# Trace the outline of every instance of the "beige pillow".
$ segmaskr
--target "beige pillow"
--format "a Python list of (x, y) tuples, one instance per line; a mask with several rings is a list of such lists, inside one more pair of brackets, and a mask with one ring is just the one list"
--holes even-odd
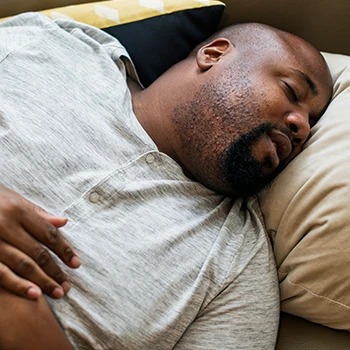
[(305, 150), (289, 164), (285, 171), (281, 173), (271, 187), (260, 195), (260, 202), (268, 231), (272, 239), (278, 270), (283, 311), (333, 328), (350, 330), (350, 56), (324, 54), (332, 73), (334, 85), (334, 93), (332, 101), (324, 115), (312, 130), (313, 135), (306, 145)]

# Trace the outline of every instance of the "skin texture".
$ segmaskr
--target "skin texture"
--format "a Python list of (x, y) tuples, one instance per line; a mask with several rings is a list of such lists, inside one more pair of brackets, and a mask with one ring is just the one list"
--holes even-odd
[[(251, 24), (231, 27), (211, 38), (186, 59), (173, 67), (142, 92), (130, 81), (134, 112), (141, 124), (160, 150), (178, 162), (186, 174), (218, 192), (232, 196), (247, 195), (258, 190), (269, 182), (290, 161), (299, 153), (310, 132), (310, 128), (319, 118), (329, 102), (332, 90), (331, 77), (322, 56), (311, 46), (299, 38), (263, 25)], [(33, 302), (0, 288), (0, 349), (71, 349), (69, 342), (60, 328), (43, 296)], [(27, 233), (35, 242), (28, 243), (27, 250), (31, 252), (39, 242), (51, 246), (45, 241), (56, 228), (65, 224), (58, 218), (50, 218), (51, 227), (36, 230), (28, 229)], [(73, 251), (62, 241), (53, 247), (63, 256), (68, 247), (68, 256), (63, 260), (72, 267), (77, 267), (79, 262), (72, 263)], [(12, 204), (12, 208), (18, 215), (13, 219), (21, 227), (25, 211)], [(3, 269), (2, 281), (6, 281), (9, 271)], [(17, 292), (23, 295), (26, 290), (23, 283)], [(11, 193), (10, 197), (20, 203), (15, 194)], [(38, 274), (28, 277), (33, 283)], [(49, 271), (58, 271), (55, 266), (50, 266)], [(41, 267), (37, 263), (34, 270)], [(65, 279), (61, 276), (59, 284)], [(34, 284), (28, 282), (28, 288)]]
[[(217, 192), (233, 196), (250, 195), (268, 184), (301, 150), (310, 133), (310, 127), (319, 119), (329, 102), (332, 91), (332, 81), (328, 69), (323, 58), (317, 50), (300, 38), (261, 24), (245, 24), (232, 27), (220, 32), (186, 59), (175, 66), (159, 78), (146, 91), (133, 91), (133, 104), (135, 113), (140, 122), (161, 150), (179, 163), (187, 174)], [(250, 146), (245, 150), (236, 145), (236, 141), (243, 138), (250, 139)], [(257, 134), (258, 128), (266, 130)], [(250, 133), (254, 135), (251, 140)]]
[(0, 287), (0, 305), (1, 309), (0, 318), (0, 350), (7, 350), (73, 350), (73, 347), (68, 340), (51, 311), (44, 297), (40, 296), (37, 301), (22, 298), (5, 290)]

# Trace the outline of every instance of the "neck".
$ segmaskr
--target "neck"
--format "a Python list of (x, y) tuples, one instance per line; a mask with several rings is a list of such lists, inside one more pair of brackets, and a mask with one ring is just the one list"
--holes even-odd
[(130, 81), (128, 82), (132, 97), (133, 110), (139, 122), (157, 146), (159, 150), (174, 159), (179, 165), (183, 167), (180, 160), (181, 156), (178, 152), (181, 152), (180, 143), (178, 132), (175, 130), (174, 119), (174, 111), (180, 105), (188, 103), (193, 95), (193, 85), (197, 83), (198, 70), (194, 59), (189, 60), (183, 60), (172, 67), (155, 80), (150, 86), (143, 90), (134, 82)]
[(168, 113), (169, 109), (163, 107), (167, 105), (167, 101), (162, 98), (164, 97), (157, 93), (157, 90), (152, 88), (151, 86), (144, 90), (134, 81), (128, 78), (128, 84), (132, 97), (133, 112), (141, 125), (157, 146), (158, 150), (166, 154), (176, 160), (176, 156), (172, 146), (172, 137), (171, 128), (169, 124), (169, 117)]

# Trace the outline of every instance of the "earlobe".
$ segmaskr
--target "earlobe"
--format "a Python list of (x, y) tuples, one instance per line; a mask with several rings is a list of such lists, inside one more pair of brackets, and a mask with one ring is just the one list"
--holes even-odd
[(233, 48), (233, 44), (229, 40), (225, 38), (219, 38), (200, 48), (197, 53), (196, 57), (197, 63), (200, 69), (205, 71), (211, 68), (215, 64), (228, 52)]

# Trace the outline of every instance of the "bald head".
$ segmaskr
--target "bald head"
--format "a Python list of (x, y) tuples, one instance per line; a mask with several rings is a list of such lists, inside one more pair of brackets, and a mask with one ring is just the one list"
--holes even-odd
[(162, 104), (158, 106), (161, 112), (167, 135), (160, 148), (178, 162), (189, 175), (218, 192), (231, 195), (248, 195), (259, 190), (267, 184), (301, 151), (303, 145), (309, 136), (311, 127), (320, 117), (329, 102), (332, 89), (332, 83), (328, 69), (323, 58), (315, 48), (299, 37), (262, 24), (251, 23), (231, 26), (221, 30), (193, 50), (189, 57), (172, 68), (152, 85), (148, 97), (157, 95)]
[(191, 52), (191, 56), (195, 55), (200, 47), (204, 46), (218, 38), (225, 38), (235, 43), (235, 45), (246, 46), (250, 46), (251, 49), (268, 49), (275, 44), (275, 35), (279, 33), (286, 33), (278, 29), (267, 25), (257, 23), (245, 23), (228, 26), (218, 31), (212, 35), (204, 41), (195, 47)]
[(194, 55), (199, 48), (205, 45), (218, 38), (225, 38), (236, 43), (238, 45), (244, 45), (249, 46), (253, 49), (268, 49), (272, 47), (276, 44), (275, 40), (276, 36), (295, 36), (290, 33), (271, 26), (259, 23), (242, 23), (229, 26), (219, 30), (205, 40), (199, 44), (191, 51), (191, 55)]

